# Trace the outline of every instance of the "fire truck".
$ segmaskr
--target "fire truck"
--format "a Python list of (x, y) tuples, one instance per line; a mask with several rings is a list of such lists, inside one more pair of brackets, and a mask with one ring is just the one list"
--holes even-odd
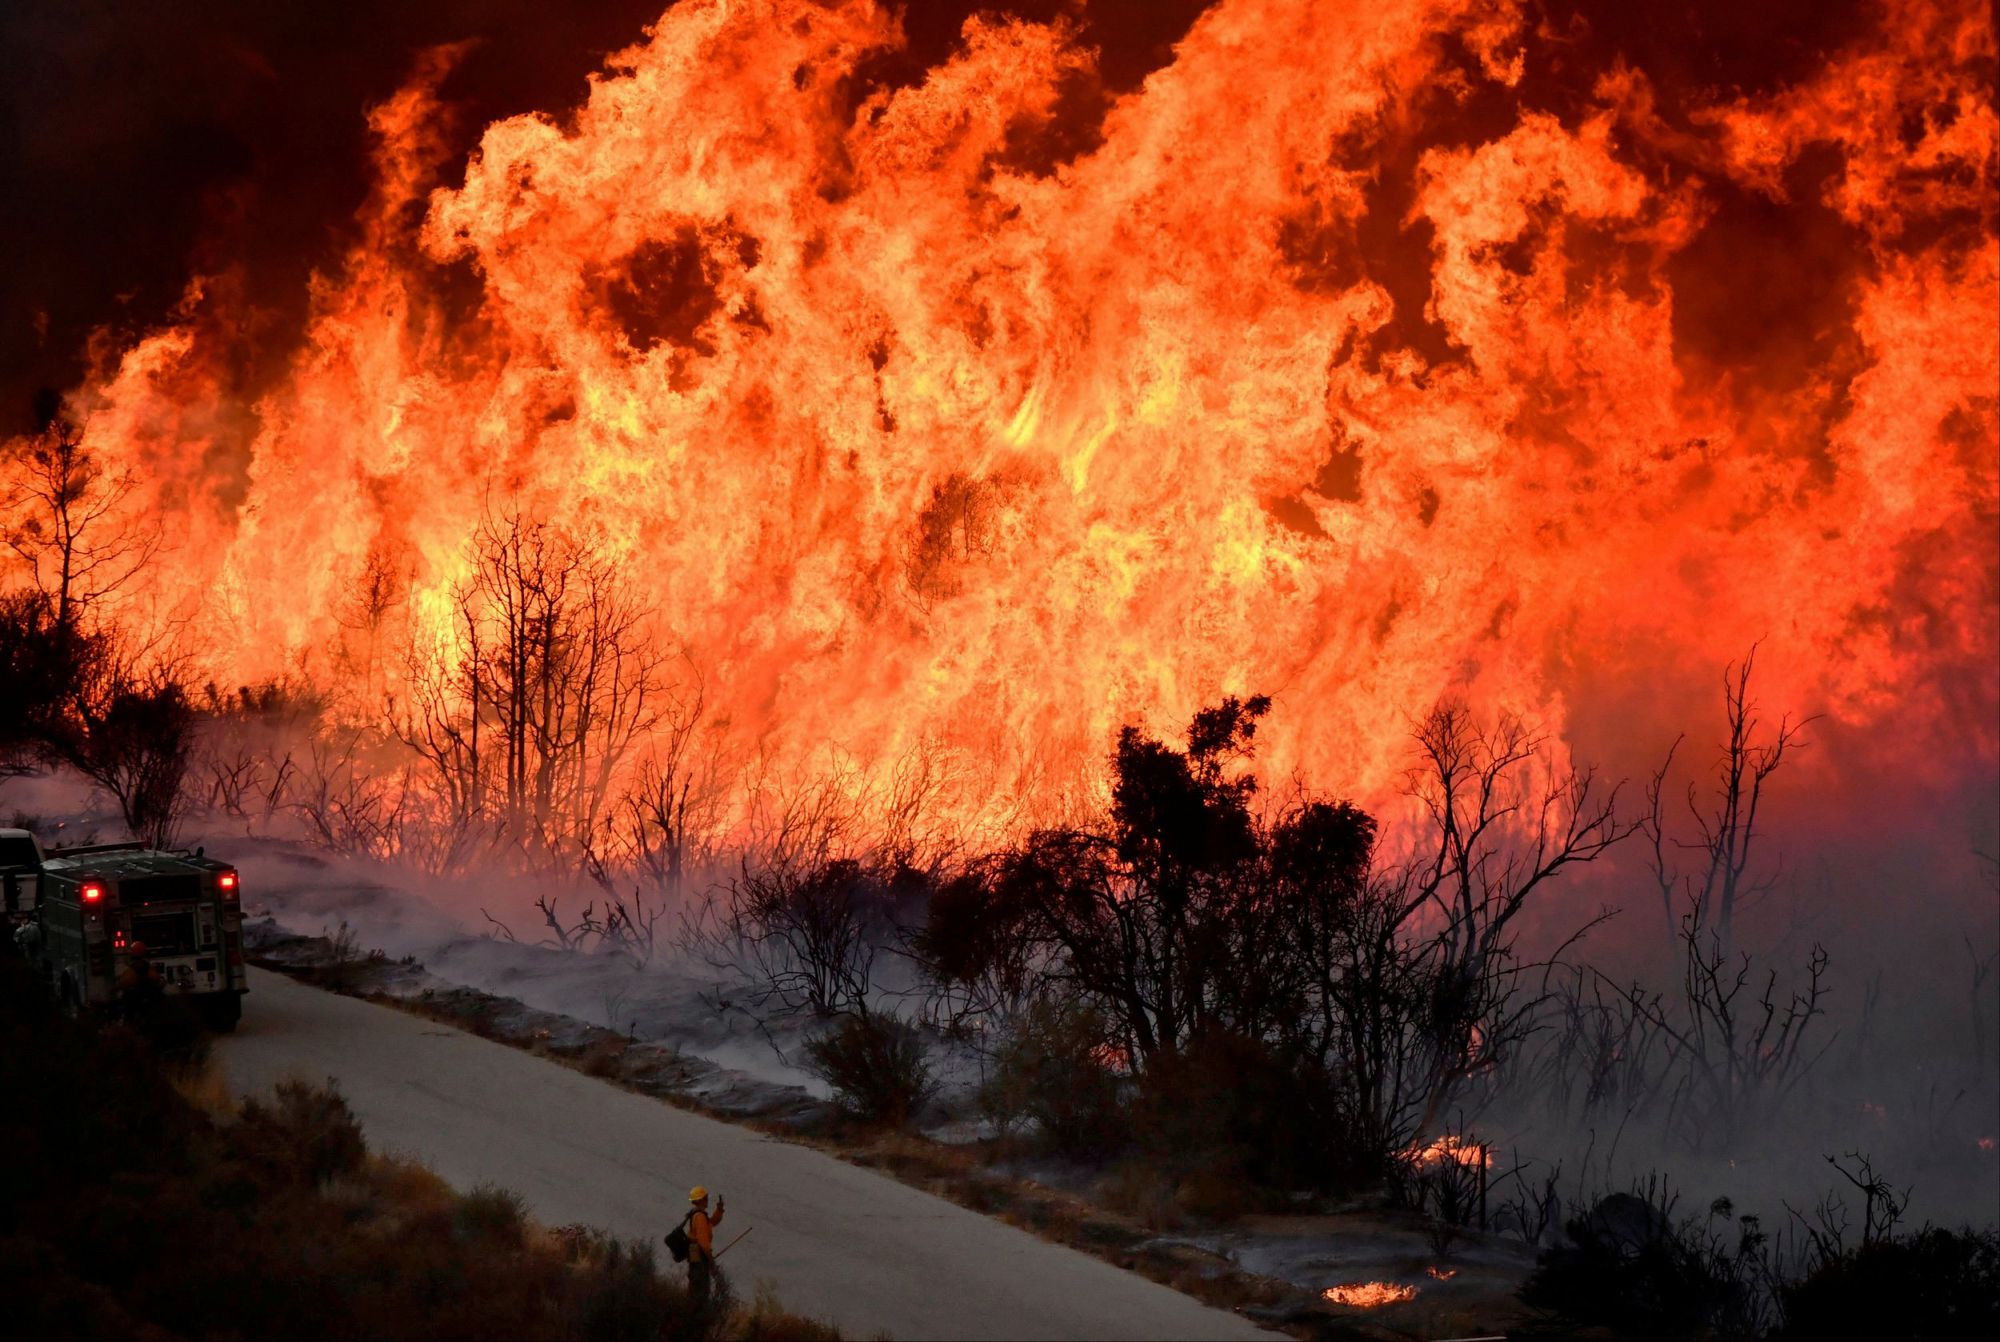
[(72, 1012), (117, 1004), (138, 985), (185, 997), (215, 1030), (234, 1030), (248, 981), (242, 953), (239, 875), (231, 864), (195, 853), (161, 851), (127, 843), (50, 850), (40, 863), (33, 908), (16, 931), (16, 947), (48, 974), (59, 1003)]

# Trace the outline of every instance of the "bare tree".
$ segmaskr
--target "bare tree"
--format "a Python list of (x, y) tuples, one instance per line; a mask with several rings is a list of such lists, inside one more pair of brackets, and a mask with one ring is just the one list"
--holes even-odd
[(1781, 990), (1776, 969), (1761, 967), (1749, 953), (1728, 953), (1720, 935), (1707, 932), (1698, 905), (1685, 914), (1680, 932), (1684, 955), (1680, 1012), (1669, 1016), (1658, 998), (1650, 999), (1651, 1022), (1674, 1041), (1684, 1071), (1668, 1117), (1694, 1148), (1726, 1144), (1745, 1128), (1770, 1118), (1783, 1106), (1832, 1040), (1813, 1052), (1806, 1047), (1813, 1021), (1823, 1014), (1829, 956), (1815, 944), (1803, 969), (1803, 985)]
[[(405, 858), (428, 870), (449, 870), (450, 860), (439, 861), (432, 848), (444, 832), (437, 825), (426, 828), (423, 843), (411, 844), (411, 821), (420, 809), (410, 765), (384, 767), (377, 756), (381, 741), (368, 732), (348, 726), (312, 735), (307, 740), (301, 762), (294, 764), (288, 788), (290, 810), (305, 822), (318, 843), (336, 852), (384, 859)], [(452, 856), (466, 836), (452, 832)]]
[(53, 740), (58, 756), (109, 793), (118, 804), (130, 834), (152, 848), (172, 847), (183, 819), (186, 775), (195, 744), (196, 716), (175, 676), (163, 667), (140, 673), (113, 657), (74, 693), (71, 716)]
[(1575, 966), (1551, 977), (1544, 1046), (1536, 1050), (1517, 1078), (1517, 1089), (1538, 1095), (1556, 1112), (1590, 1115), (1610, 1109), (1621, 1123), (1634, 1115), (1664, 1107), (1661, 1097), (1672, 1076), (1668, 1064), (1676, 1046), (1657, 1024), (1664, 995), (1635, 986), (1621, 989), (1585, 966)]
[(599, 540), (515, 516), (482, 522), (470, 544), (471, 575), (453, 591), (452, 647), (415, 650), (411, 659), (408, 699), (390, 709), (396, 732), (430, 767), (450, 824), (467, 827), (494, 821), (512, 844), (529, 856), (565, 853), (581, 859), (598, 833), (626, 758), (659, 721), (664, 655), (642, 631), (647, 614)]
[(370, 551), (359, 580), (333, 613), (342, 631), (332, 654), (347, 675), (362, 685), (362, 698), (371, 702), (380, 695), (384, 640), (396, 626), (395, 616), (407, 606), (407, 578), (392, 565), (391, 556), (378, 548)]
[(1433, 950), (1428, 1094), (1417, 1132), (1429, 1131), (1462, 1079), (1502, 1058), (1532, 1029), (1545, 995), (1524, 993), (1523, 971), (1551, 964), (1606, 915), (1591, 919), (1535, 964), (1524, 963), (1517, 952), (1516, 920), (1534, 895), (1570, 866), (1592, 862), (1634, 832), (1638, 825), (1618, 819), (1618, 787), (1602, 788), (1593, 771), (1561, 768), (1544, 752), (1545, 742), (1514, 719), (1481, 730), (1463, 706), (1447, 704), (1434, 709), (1417, 731), (1421, 763), (1411, 776), (1410, 789), (1430, 819), (1430, 848), (1403, 873), (1402, 919), (1426, 910), (1437, 920)]
[[(1823, 1158), (1863, 1199), (1861, 1247), (1865, 1248), (1892, 1240), (1910, 1200), (1910, 1188), (1898, 1192), (1886, 1177), (1877, 1173), (1869, 1156), (1850, 1150), (1845, 1158), (1855, 1163), (1852, 1170), (1830, 1153)], [(1851, 1226), (1849, 1210), (1836, 1191), (1822, 1196), (1811, 1218), (1787, 1204), (1787, 1212), (1807, 1243), (1807, 1271), (1813, 1271), (1838, 1263), (1851, 1253), (1846, 1239)]]
[(628, 878), (663, 900), (681, 901), (690, 868), (706, 859), (725, 793), (714, 733), (707, 730), (702, 679), (691, 667), (687, 683), (664, 687), (650, 740), (628, 785), (610, 809), (599, 832), (587, 836), (585, 859), (590, 875), (610, 893)]
[[(1795, 986), (1781, 986), (1778, 971), (1736, 948), (1737, 916), (1780, 881), (1779, 865), (1761, 866), (1759, 817), (1771, 780), (1800, 739), (1805, 723), (1785, 716), (1770, 735), (1763, 735), (1751, 691), (1756, 648), (1723, 674), (1726, 733), (1712, 791), (1705, 800), (1692, 782), (1685, 797), (1695, 836), (1677, 839), (1666, 820), (1664, 797), (1674, 749), (1647, 783), (1647, 811), (1641, 821), (1656, 887), (1674, 929), (1681, 962), (1679, 991), (1663, 995), (1634, 985), (1613, 992), (1629, 1028), (1642, 1028), (1663, 1044), (1663, 1074), (1671, 1086), (1667, 1125), (1694, 1147), (1726, 1142), (1748, 1125), (1769, 1120), (1786, 1103), (1832, 1041), (1813, 1049), (1814, 1022), (1825, 1013), (1828, 955), (1818, 944), (1809, 951)], [(1692, 871), (1682, 872), (1672, 854), (1693, 853)]]
[(32, 586), (40, 593), (59, 629), (75, 629), (82, 615), (125, 585), (159, 552), (161, 533), (154, 527), (121, 525), (118, 513), (137, 486), (130, 472), (108, 472), (98, 455), (88, 447), (78, 426), (58, 413), (39, 434), (12, 443), (8, 485), (0, 501), (5, 521), (0, 537), (26, 568)]
[[(1750, 690), (1757, 650), (1754, 646), (1742, 661), (1725, 669), (1723, 684), (1727, 729), (1712, 796), (1704, 803), (1694, 782), (1689, 782), (1685, 802), (1697, 834), (1693, 840), (1680, 840), (1671, 835), (1664, 813), (1664, 787), (1680, 743), (1679, 739), (1647, 784), (1647, 812), (1641, 822), (1668, 927), (1676, 929), (1689, 906), (1725, 947), (1731, 946), (1737, 911), (1774, 888), (1781, 876), (1776, 866), (1761, 875), (1753, 871), (1759, 815), (1767, 785), (1811, 721), (1782, 716), (1770, 737), (1759, 740), (1760, 721)], [(1696, 854), (1693, 871), (1683, 874), (1669, 855), (1669, 849)]]

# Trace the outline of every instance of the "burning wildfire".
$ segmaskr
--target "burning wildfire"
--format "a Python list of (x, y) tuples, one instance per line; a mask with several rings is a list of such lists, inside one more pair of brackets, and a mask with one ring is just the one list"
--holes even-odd
[(1412, 1163), (1431, 1164), (1451, 1162), (1470, 1167), (1485, 1166), (1491, 1169), (1492, 1161), (1490, 1150), (1484, 1143), (1469, 1142), (1449, 1133), (1421, 1147), (1413, 1147), (1404, 1154)]
[(1418, 1292), (1415, 1286), (1375, 1281), (1337, 1285), (1324, 1289), (1323, 1298), (1334, 1303), (1357, 1308), (1373, 1308), (1412, 1301)]
[[(1127, 719), (1173, 723), (1218, 694), (1270, 690), (1279, 702), (1259, 747), (1268, 769), (1375, 791), (1395, 783), (1412, 714), (1449, 692), (1562, 733), (1589, 687), (1713, 670), (1763, 637), (1767, 696), (1862, 726), (1889, 719), (1915, 759), (1936, 744), (1996, 755), (1996, 296), (1994, 28), (1986, 5), (1890, 0), (1820, 68), (1763, 94), (1659, 86), (1621, 58), (1578, 72), (1583, 47), (1513, 0), (1218, 0), (1160, 69), (1101, 116), (1075, 110), (1096, 58), (1070, 24), (972, 18), (950, 58), (900, 87), (858, 74), (902, 40), (894, 12), (869, 0), (682, 0), (596, 78), (575, 112), (491, 124), (469, 162), (443, 162), (437, 87), (456, 53), (433, 51), (401, 94), (370, 111), (379, 178), (356, 246), (314, 284), (306, 339), (274, 385), (239, 387), (232, 355), (265, 328), (219, 273), (192, 279), (177, 322), (101, 354), (99, 373), (70, 397), (90, 444), (145, 482), (129, 503), (171, 546), (119, 599), (121, 618), (178, 630), (224, 687), (303, 672), (357, 719), (409, 695), (408, 649), (463, 653), (452, 604), (482, 523), (518, 514), (587, 538), (642, 590), (645, 635), (701, 681), (705, 720), (770, 777), (829, 765), (887, 787), (921, 757), (944, 811), (986, 818), (1067, 787)], [(1327, 1292), (1345, 1304), (1409, 1298), (1412, 1289), (1373, 1282)]]

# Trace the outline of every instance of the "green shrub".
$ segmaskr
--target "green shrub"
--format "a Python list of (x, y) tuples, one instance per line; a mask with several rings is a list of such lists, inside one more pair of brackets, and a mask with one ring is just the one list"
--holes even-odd
[(924, 1038), (918, 1029), (892, 1017), (872, 1014), (844, 1016), (833, 1029), (806, 1044), (806, 1068), (833, 1088), (838, 1104), (854, 1117), (867, 1123), (906, 1124), (936, 1090), (927, 1062)]

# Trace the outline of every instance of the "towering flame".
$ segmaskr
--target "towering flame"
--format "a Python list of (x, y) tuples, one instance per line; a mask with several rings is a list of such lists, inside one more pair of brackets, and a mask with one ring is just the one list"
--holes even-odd
[[(432, 51), (402, 94), (371, 111), (379, 179), (352, 252), (315, 282), (307, 338), (278, 383), (245, 393), (230, 352), (260, 332), (222, 273), (194, 279), (177, 322), (102, 358), (73, 401), (95, 446), (138, 467), (174, 549), (125, 597), (131, 617), (172, 620), (225, 684), (299, 669), (345, 691), (352, 712), (395, 684), (399, 643), (444, 633), (445, 599), (481, 518), (516, 511), (599, 536), (644, 583), (659, 642), (686, 649), (715, 715), (767, 758), (803, 765), (829, 742), (878, 773), (922, 743), (962, 763), (985, 796), (1012, 796), (1098, 755), (1121, 720), (1169, 725), (1220, 693), (1272, 692), (1266, 768), (1369, 790), (1394, 779), (1410, 716), (1448, 692), (1561, 730), (1584, 682), (1712, 672), (1761, 638), (1771, 700), (1994, 758), (2000, 342), (1992, 11), (1970, 0), (1885, 0), (1850, 47), (1773, 92), (1662, 90), (1622, 60), (1577, 76), (1575, 33), (1510, 0), (1218, 0), (1160, 68), (1095, 122), (1072, 98), (1096, 59), (1071, 24), (972, 18), (950, 58), (902, 86), (869, 82), (867, 64), (902, 41), (896, 14), (871, 0), (682, 0), (598, 75), (574, 113), (494, 123), (467, 163), (444, 162), (436, 88), (455, 52)], [(1741, 215), (1811, 242), (1784, 274), (1718, 268)], [(1731, 311), (1769, 312), (1764, 284), (1801, 284), (1802, 332), (1747, 332)], [(352, 618), (360, 589), (391, 592), (384, 621)]]

